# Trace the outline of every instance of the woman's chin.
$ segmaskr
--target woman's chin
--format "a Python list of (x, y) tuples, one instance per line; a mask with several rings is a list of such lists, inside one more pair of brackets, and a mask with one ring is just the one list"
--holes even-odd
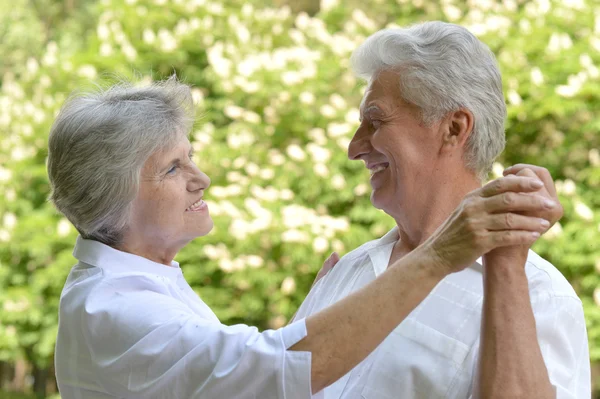
[(195, 238), (202, 237), (209, 234), (213, 229), (214, 225), (214, 223), (212, 219), (207, 220), (198, 231), (198, 233)]

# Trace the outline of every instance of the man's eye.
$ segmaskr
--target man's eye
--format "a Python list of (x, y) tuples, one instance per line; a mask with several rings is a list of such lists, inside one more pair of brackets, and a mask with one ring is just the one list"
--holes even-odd
[(174, 174), (176, 171), (177, 170), (177, 166), (175, 165), (171, 167), (167, 172), (167, 174)]
[(382, 122), (379, 120), (371, 120), (371, 125), (374, 129), (378, 129), (381, 125)]

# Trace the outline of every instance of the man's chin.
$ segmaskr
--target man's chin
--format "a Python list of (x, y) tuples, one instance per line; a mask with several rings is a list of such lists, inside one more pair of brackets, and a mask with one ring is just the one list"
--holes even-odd
[(384, 196), (378, 195), (377, 190), (373, 190), (370, 197), (370, 200), (373, 206), (377, 209), (384, 210), (385, 212), (385, 205), (386, 201), (382, 197)]

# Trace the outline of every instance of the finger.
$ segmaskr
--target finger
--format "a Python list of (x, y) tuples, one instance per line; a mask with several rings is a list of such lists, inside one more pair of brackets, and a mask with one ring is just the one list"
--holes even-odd
[(332, 261), (333, 262), (332, 267), (336, 265), (339, 262), (340, 258), (339, 254), (337, 252), (333, 252), (330, 257), (331, 257)]
[(503, 231), (491, 231), (487, 238), (489, 242), (490, 250), (499, 247), (519, 245), (530, 246), (541, 236), (539, 232), (512, 230), (505, 230)]
[(506, 176), (512, 174), (518, 174), (518, 172), (526, 168), (532, 170), (536, 175), (544, 184), (549, 193), (554, 197), (557, 197), (556, 191), (553, 178), (549, 172), (546, 168), (535, 165), (527, 164), (520, 163), (509, 167), (504, 170), (503, 174)]
[(523, 168), (517, 173), (515, 174), (518, 176), (530, 177), (537, 178), (537, 176), (534, 171), (528, 168)]
[(538, 179), (534, 178), (514, 175), (510, 175), (505, 177), (497, 179), (487, 184), (479, 190), (480, 196), (485, 197), (490, 197), (507, 192), (532, 192), (538, 190), (545, 185)]
[(491, 215), (486, 219), (484, 228), (491, 231), (508, 230), (536, 231), (542, 233), (546, 231), (550, 224), (548, 221), (542, 218), (534, 217), (513, 213), (504, 213), (500, 214), (495, 214)]
[(333, 252), (326, 260), (323, 265), (322, 269), (325, 273), (335, 266), (335, 265), (339, 260), (339, 255), (335, 252)]
[(557, 203), (540, 195), (529, 194), (525, 193), (506, 192), (495, 196), (483, 199), (482, 204), (484, 209), (490, 213), (513, 212), (545, 212), (556, 207)]

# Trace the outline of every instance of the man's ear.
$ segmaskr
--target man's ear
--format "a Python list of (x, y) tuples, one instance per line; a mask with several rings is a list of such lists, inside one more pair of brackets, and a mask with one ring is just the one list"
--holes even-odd
[(443, 131), (442, 140), (442, 150), (455, 150), (458, 148), (463, 148), (472, 132), (474, 124), (474, 118), (472, 113), (466, 108), (461, 108), (451, 113), (447, 116)]

